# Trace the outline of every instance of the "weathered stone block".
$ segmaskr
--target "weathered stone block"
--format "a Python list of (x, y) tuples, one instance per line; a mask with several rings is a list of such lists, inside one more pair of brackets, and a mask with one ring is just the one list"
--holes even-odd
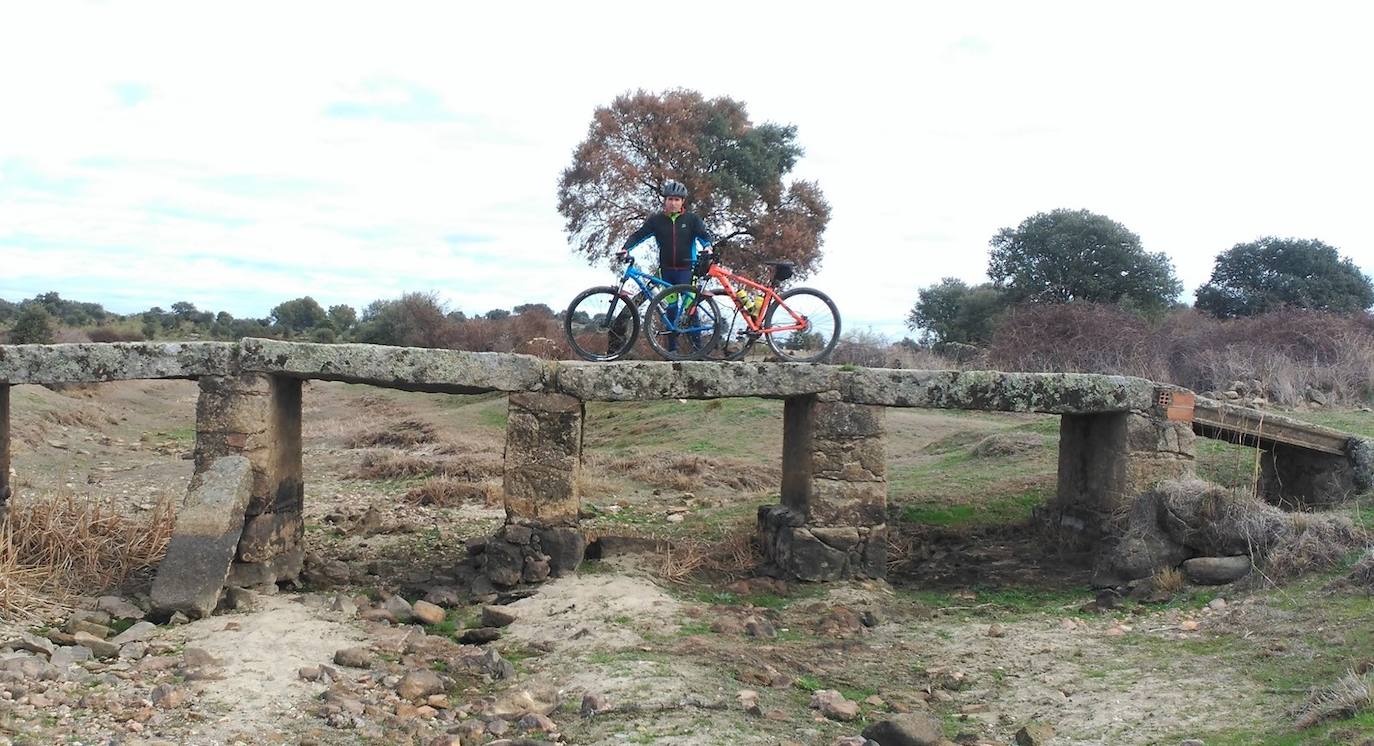
[(190, 492), (178, 515), (166, 556), (159, 566), (151, 593), (154, 609), (160, 616), (179, 611), (196, 618), (209, 615), (217, 604), (239, 541), (251, 483), (248, 460), (240, 456), (226, 456), (216, 460), (200, 478), (198, 486)]
[(530, 521), (543, 525), (577, 525), (581, 497), (578, 492), (578, 473), (580, 468), (583, 413), (583, 402), (565, 395), (524, 393), (510, 395), (505, 455), (504, 487), (507, 518), (510, 522)]
[(241, 562), (250, 563), (265, 562), (277, 556), (299, 548), (303, 539), (303, 519), (301, 513), (264, 513), (246, 518), (238, 547), (238, 558)]
[(807, 513), (809, 526), (867, 526), (883, 524), (886, 519), (886, 482), (852, 482), (840, 480), (818, 478), (813, 480), (811, 501)]
[(880, 438), (867, 438), (852, 440), (830, 440), (818, 438), (811, 458), (815, 475), (836, 478), (855, 479), (861, 481), (879, 481), (885, 478), (885, 446)]
[(870, 405), (853, 404), (836, 401), (817, 401), (815, 405), (814, 424), (814, 431), (817, 438), (832, 439), (865, 438), (873, 438), (883, 435), (884, 411), (883, 407)]
[(580, 504), (575, 473), (565, 470), (533, 465), (527, 465), (520, 467), (507, 467), (504, 480), (505, 507), (508, 521), (530, 520), (549, 525), (576, 525), (580, 510)]
[(272, 583), (295, 581), (302, 575), (304, 563), (304, 548), (300, 546), (261, 562), (234, 562), (225, 583), (228, 586), (250, 587)]
[(575, 570), (584, 559), (587, 543), (585, 535), (576, 528), (554, 526), (540, 528), (536, 530), (542, 552), (549, 557), (550, 573), (556, 577)]
[(1272, 444), (1261, 456), (1260, 494), (1267, 502), (1291, 508), (1323, 508), (1341, 504), (1360, 491), (1354, 460), (1347, 456), (1322, 453), (1279, 444)]

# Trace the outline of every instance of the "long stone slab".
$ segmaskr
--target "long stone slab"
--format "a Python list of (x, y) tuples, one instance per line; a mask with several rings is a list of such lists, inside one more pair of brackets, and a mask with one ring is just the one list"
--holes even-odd
[(172, 343), (129, 342), (125, 343), (87, 343), (40, 345), (0, 345), (0, 382), (12, 384), (53, 384), (150, 379), (183, 379), (211, 375), (227, 375), (235, 369), (239, 344), (230, 342), (194, 342)]
[(771, 363), (687, 361), (683, 362), (632, 361), (609, 363), (561, 363), (557, 366), (555, 388), (561, 393), (592, 401), (625, 401), (663, 399), (704, 399), (738, 397), (783, 398), (837, 390), (839, 368), (835, 366)]
[(157, 615), (166, 616), (180, 610), (195, 619), (209, 616), (216, 607), (237, 549), (244, 524), (244, 513), (250, 496), (252, 477), (249, 461), (244, 456), (232, 455), (219, 458), (193, 480), (185, 504), (180, 508), (165, 558), (160, 564), (150, 593)]
[(513, 354), (359, 344), (314, 344), (247, 338), (240, 343), (240, 364), (242, 372), (254, 372), (310, 379), (367, 384), (407, 390), (443, 393), (463, 393), (545, 391), (552, 379), (553, 364), (532, 356)]
[(838, 389), (841, 400), (852, 403), (904, 407), (1069, 414), (1145, 411), (1154, 406), (1158, 384), (1145, 379), (1098, 374), (979, 371), (939, 371), (872, 369), (840, 371)]

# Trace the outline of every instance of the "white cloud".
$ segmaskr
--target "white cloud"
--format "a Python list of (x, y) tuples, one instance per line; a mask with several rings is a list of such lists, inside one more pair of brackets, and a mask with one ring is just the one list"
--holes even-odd
[(795, 123), (807, 154), (796, 173), (820, 182), (834, 208), (823, 269), (811, 282), (836, 298), (849, 326), (873, 326), (895, 335), (919, 288), (947, 276), (980, 281), (991, 234), (1040, 210), (1081, 207), (1109, 215), (1141, 235), (1148, 249), (1168, 252), (1188, 289), (1205, 281), (1216, 252), (1266, 233), (1322, 238), (1366, 268), (1374, 267), (1374, 229), (1363, 215), (1372, 195), (1374, 109), (1363, 92), (1374, 55), (1364, 38), (1371, 14), (1359, 4), (1172, 3), (1126, 6), (1099, 3), (853, 4), (700, 2), (675, 7), (672, 17), (639, 3), (501, 5), (298, 3), (27, 4), (0, 9), (0, 255), (7, 269), (0, 291), (12, 297), (52, 289), (130, 311), (183, 299), (240, 315), (265, 315), (270, 303), (301, 295), (357, 305), (406, 290), (435, 290), (470, 313), (532, 301), (559, 307), (582, 287), (610, 277), (572, 257), (556, 211), (554, 186), (596, 108), (626, 89), (684, 86), (745, 101), (755, 119)]

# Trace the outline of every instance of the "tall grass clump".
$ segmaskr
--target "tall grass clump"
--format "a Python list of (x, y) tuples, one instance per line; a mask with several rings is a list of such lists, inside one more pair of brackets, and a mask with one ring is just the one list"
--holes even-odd
[(0, 616), (10, 619), (28, 621), (65, 606), (73, 596), (95, 594), (120, 585), (136, 571), (153, 565), (164, 556), (176, 517), (172, 499), (164, 495), (148, 513), (135, 517), (125, 516), (105, 502), (68, 495), (20, 496), (10, 503), (7, 517), (0, 529)]

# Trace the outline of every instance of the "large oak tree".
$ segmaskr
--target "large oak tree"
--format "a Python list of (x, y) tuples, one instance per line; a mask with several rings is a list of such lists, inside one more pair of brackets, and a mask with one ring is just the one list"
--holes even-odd
[(1354, 313), (1374, 306), (1374, 287), (1369, 278), (1348, 258), (1342, 258), (1337, 249), (1318, 240), (1269, 237), (1239, 244), (1217, 256), (1210, 281), (1197, 289), (1195, 307), (1218, 317), (1252, 316), (1285, 308), (1303, 309), (1339, 313)]
[(613, 253), (647, 216), (662, 208), (658, 188), (666, 178), (684, 182), (690, 191), (688, 209), (700, 215), (714, 234), (723, 237), (740, 230), (752, 239), (730, 241), (734, 252), (726, 258), (732, 268), (761, 275), (763, 260), (795, 261), (800, 276), (818, 268), (823, 235), (831, 210), (816, 182), (785, 179), (802, 154), (793, 125), (752, 124), (742, 103), (726, 97), (706, 99), (699, 92), (679, 89), (660, 93), (638, 91), (619, 96), (609, 105), (596, 110), (586, 138), (575, 150), (571, 165), (563, 172), (558, 189), (559, 207), (575, 250), (593, 263)]

